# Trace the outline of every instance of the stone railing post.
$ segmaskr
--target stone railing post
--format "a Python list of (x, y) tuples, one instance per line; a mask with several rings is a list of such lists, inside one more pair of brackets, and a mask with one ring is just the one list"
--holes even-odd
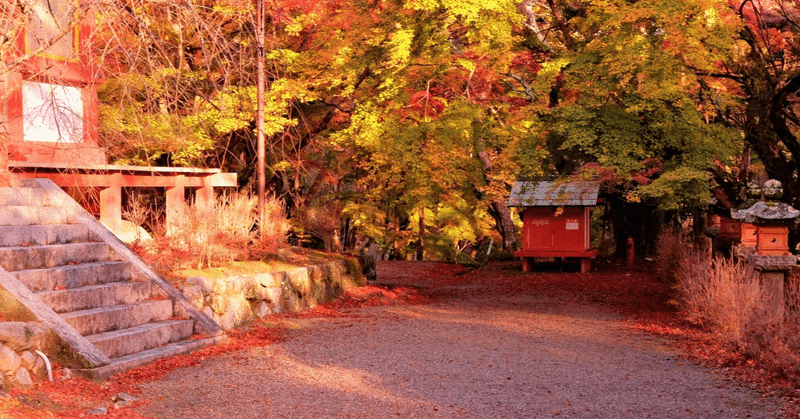
[(122, 217), (122, 176), (119, 172), (107, 176), (109, 181), (108, 186), (100, 191), (100, 221), (110, 230), (116, 234), (120, 233)]
[(175, 185), (166, 189), (166, 231), (167, 235), (172, 235), (178, 232), (183, 224), (186, 211), (185, 176), (181, 175), (175, 177)]

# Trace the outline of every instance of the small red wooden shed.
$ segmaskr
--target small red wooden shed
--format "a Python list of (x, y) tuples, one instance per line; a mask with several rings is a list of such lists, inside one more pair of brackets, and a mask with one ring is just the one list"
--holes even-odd
[(523, 258), (523, 271), (530, 271), (535, 258), (579, 258), (581, 262), (581, 273), (590, 271), (590, 261), (600, 252), (591, 248), (590, 231), (590, 209), (596, 205), (599, 186), (598, 182), (584, 181), (520, 181), (513, 186), (509, 200), (509, 206), (523, 208), (521, 215), (523, 222), (523, 240), (522, 249), (516, 252), (515, 256)]

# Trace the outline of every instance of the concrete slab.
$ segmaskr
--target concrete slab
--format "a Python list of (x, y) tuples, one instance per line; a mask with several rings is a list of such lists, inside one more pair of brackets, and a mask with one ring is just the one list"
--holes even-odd
[(0, 191), (0, 206), (24, 206), (31, 205), (33, 192), (32, 188), (2, 188)]
[(12, 225), (16, 226), (33, 225), (47, 225), (70, 224), (75, 224), (76, 220), (73, 214), (67, 211), (63, 211), (59, 208), (55, 207), (23, 206), (0, 206), (0, 225)]
[(131, 268), (128, 263), (117, 261), (101, 261), (74, 265), (68, 265), (49, 268), (16, 271), (11, 273), (33, 292), (48, 291), (59, 289), (70, 289), (88, 286), (131, 280)]
[(73, 370), (74, 373), (94, 379), (105, 379), (114, 375), (128, 370), (134, 368), (148, 364), (159, 359), (185, 354), (219, 343), (222, 337), (213, 337), (215, 338), (196, 339), (186, 340), (169, 344), (159, 347), (112, 359), (110, 364), (98, 368)]
[(126, 305), (120, 305), (83, 310), (62, 314), (62, 318), (84, 336), (116, 330), (120, 330), (147, 323), (167, 320), (173, 316), (173, 304), (171, 300), (155, 300)]
[(116, 283), (97, 285), (65, 290), (39, 292), (34, 294), (57, 313), (64, 313), (81, 310), (125, 304), (134, 304), (148, 299), (150, 295), (151, 284), (147, 282), (116, 282)]
[(168, 320), (160, 322), (150, 323), (121, 330), (112, 331), (89, 336), (85, 338), (109, 358), (115, 358), (139, 352), (182, 340), (192, 335), (194, 324), (194, 320)]
[(17, 246), (0, 248), (0, 266), (9, 271), (18, 271), (28, 269), (39, 269), (67, 265), (100, 261), (108, 259), (109, 255), (109, 246), (105, 243), (98, 242), (94, 243), (75, 243), (40, 246)]
[(0, 225), (0, 247), (43, 245), (73, 243), (90, 241), (89, 231), (87, 227), (79, 224), (66, 224), (64, 225), (43, 225), (21, 226), (4, 226)]

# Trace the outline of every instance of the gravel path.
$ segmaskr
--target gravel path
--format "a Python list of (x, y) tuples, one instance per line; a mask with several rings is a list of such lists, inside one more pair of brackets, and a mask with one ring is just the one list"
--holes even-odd
[[(141, 396), (153, 400), (139, 412), (159, 418), (314, 418), (331, 417), (530, 418), (553, 417), (601, 418), (782, 418), (776, 403), (709, 370), (683, 361), (655, 339), (627, 331), (622, 318), (608, 309), (535, 293), (501, 292), (471, 280), (481, 273), (465, 274), (459, 284), (437, 288), (442, 297), (423, 305), (400, 305), (350, 309), (345, 318), (285, 319), (291, 337), (287, 342), (207, 359), (200, 367), (177, 370), (163, 380), (145, 385)], [(427, 286), (425, 268), (393, 269), (384, 264), (379, 265), (379, 281)]]

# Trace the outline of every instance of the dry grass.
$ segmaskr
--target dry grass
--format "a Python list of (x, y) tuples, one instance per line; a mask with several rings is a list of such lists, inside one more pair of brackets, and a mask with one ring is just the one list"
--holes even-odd
[(746, 345), (747, 335), (754, 320), (765, 316), (764, 304), (766, 300), (766, 296), (761, 286), (759, 275), (748, 265), (724, 258), (709, 260), (707, 256), (696, 253), (689, 253), (680, 263), (679, 275), (680, 279), (679, 286), (683, 311), (688, 319), (715, 331), (722, 340), (741, 349)]
[(155, 240), (145, 247), (139, 247), (140, 253), (158, 269), (164, 270), (177, 269), (187, 266), (194, 266), (200, 269), (221, 263), (239, 260), (260, 259), (276, 254), (277, 250), (285, 244), (285, 237), (291, 225), (286, 218), (282, 202), (274, 198), (269, 198), (265, 207), (265, 215), (260, 234), (258, 226), (257, 198), (247, 194), (237, 193), (217, 197), (213, 210), (196, 204), (186, 208), (177, 226), (167, 233), (163, 227), (157, 229)]
[(800, 300), (800, 285), (795, 277), (791, 277), (785, 289), (786, 309), (782, 321), (768, 321), (756, 322), (750, 334), (750, 346), (753, 350), (755, 356), (772, 371), (778, 375), (792, 380), (796, 385), (800, 385), (800, 315), (798, 311)]
[[(215, 228), (222, 234), (229, 238), (246, 242), (254, 239), (256, 235), (255, 227), (257, 214), (257, 198), (248, 194), (240, 193), (222, 195), (217, 200), (215, 207), (215, 217), (216, 223)], [(278, 215), (283, 216), (283, 212)]]
[(263, 213), (263, 219), (260, 220), (258, 238), (251, 244), (251, 256), (266, 255), (274, 254), (278, 248), (285, 244), (287, 235), (292, 227), (292, 225), (286, 216), (286, 212), (284, 202), (274, 197), (268, 197), (266, 200)]
[[(126, 207), (122, 209), (122, 218), (132, 223), (137, 227), (144, 228), (149, 219), (157, 219), (162, 215), (163, 211), (148, 205), (146, 198), (135, 192), (131, 195)], [(136, 243), (139, 243), (142, 239), (139, 228), (136, 231)]]
[(143, 199), (138, 193), (133, 193), (130, 198), (128, 205), (122, 210), (122, 217), (139, 227), (144, 225), (149, 215), (150, 211)]
[(782, 315), (770, 311), (770, 297), (763, 287), (760, 274), (747, 264), (720, 257), (712, 258), (698, 252), (686, 251), (680, 261), (678, 272), (678, 287), (680, 295), (680, 305), (682, 312), (687, 319), (709, 331), (720, 343), (743, 356), (756, 362), (760, 367), (774, 375), (800, 384), (800, 306), (800, 286), (795, 278), (791, 277), (785, 289), (785, 309)]

